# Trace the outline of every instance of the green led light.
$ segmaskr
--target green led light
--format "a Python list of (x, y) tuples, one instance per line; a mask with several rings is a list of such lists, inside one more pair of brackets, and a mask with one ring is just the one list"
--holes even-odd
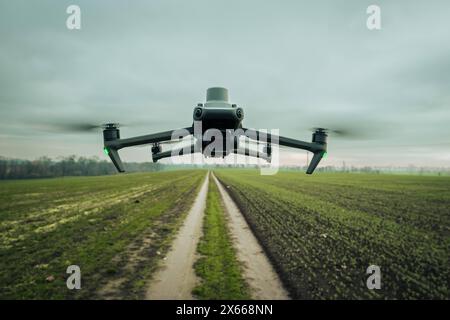
[(105, 147), (103, 150), (105, 154), (105, 155), (109, 155), (109, 151), (108, 148)]
[(327, 152), (324, 152), (322, 156), (322, 158), (326, 158), (327, 154)]

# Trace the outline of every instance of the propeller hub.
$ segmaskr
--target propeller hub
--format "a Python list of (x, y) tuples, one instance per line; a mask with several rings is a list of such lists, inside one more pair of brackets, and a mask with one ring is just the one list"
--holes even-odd
[(327, 134), (327, 129), (321, 128), (316, 128), (315, 131), (312, 136), (312, 142), (322, 144), (326, 144), (328, 135)]
[(103, 125), (103, 133), (104, 141), (111, 141), (113, 140), (120, 139), (120, 132), (118, 128), (119, 128), (119, 124), (115, 123), (110, 123)]
[(103, 124), (102, 126), (104, 130), (113, 129), (118, 129), (120, 127), (119, 123), (105, 123), (107, 124)]

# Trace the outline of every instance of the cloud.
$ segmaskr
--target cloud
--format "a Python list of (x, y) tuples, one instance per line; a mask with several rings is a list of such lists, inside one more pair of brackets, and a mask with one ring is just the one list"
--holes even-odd
[[(71, 2), (46, 0), (32, 5), (27, 1), (5, 2), (0, 11), (0, 71), (0, 133), (2, 137), (2, 155), (34, 158), (46, 154), (54, 156), (69, 153), (101, 156), (101, 139), (95, 135), (57, 135), (40, 131), (27, 124), (31, 121), (54, 119), (90, 119), (101, 123), (109, 121), (130, 122), (136, 120), (149, 121), (148, 128), (123, 128), (123, 136), (187, 126), (192, 122), (192, 108), (204, 99), (206, 87), (218, 85), (229, 87), (232, 101), (246, 108), (245, 126), (259, 128), (279, 128), (283, 135), (310, 140), (309, 127), (343, 123), (370, 132), (373, 137), (363, 141), (347, 141), (331, 137), (329, 162), (356, 159), (360, 163), (374, 164), (424, 162), (433, 165), (447, 165), (447, 158), (432, 146), (409, 150), (409, 159), (393, 158), (390, 145), (402, 145), (406, 142), (427, 145), (432, 141), (443, 142), (449, 135), (450, 106), (449, 85), (450, 23), (446, 14), (450, 8), (448, 1), (378, 1), (382, 11), (382, 31), (368, 31), (365, 26), (366, 10), (371, 1), (273, 1), (183, 1), (179, 0), (151, 1), (78, 1), (82, 14), (82, 31), (70, 31), (65, 28), (66, 8)], [(132, 151), (126, 160), (148, 160), (148, 151)], [(28, 148), (46, 136), (53, 141), (46, 149)], [(370, 149), (361, 153), (361, 145)]]

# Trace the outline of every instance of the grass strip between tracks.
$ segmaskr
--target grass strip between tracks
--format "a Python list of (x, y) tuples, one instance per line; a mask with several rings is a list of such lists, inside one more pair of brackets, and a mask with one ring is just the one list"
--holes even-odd
[(201, 283), (194, 288), (193, 293), (198, 299), (249, 299), (250, 295), (248, 287), (243, 278), (240, 265), (237, 259), (235, 250), (232, 243), (232, 239), (227, 226), (227, 220), (225, 215), (225, 211), (219, 191), (213, 179), (210, 176), (210, 180), (203, 226), (203, 235), (199, 243), (197, 250), (201, 256), (195, 264), (195, 269), (196, 273), (201, 279)]

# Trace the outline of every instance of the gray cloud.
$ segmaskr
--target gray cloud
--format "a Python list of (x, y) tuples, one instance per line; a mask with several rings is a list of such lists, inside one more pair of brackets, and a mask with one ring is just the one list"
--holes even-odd
[[(371, 140), (347, 141), (331, 137), (329, 164), (345, 160), (359, 164), (388, 164), (449, 165), (450, 150), (444, 147), (438, 150), (431, 143), (449, 141), (450, 95), (448, 90), (450, 82), (450, 23), (446, 15), (450, 8), (448, 1), (377, 1), (382, 10), (382, 30), (373, 33), (365, 28), (366, 10), (371, 1), (199, 1), (77, 1), (82, 11), (82, 31), (70, 31), (65, 28), (66, 7), (73, 2), (53, 0), (31, 4), (27, 1), (2, 2), (0, 12), (0, 130), (2, 155), (33, 158), (45, 154), (53, 156), (75, 153), (82, 155), (101, 155), (101, 138), (96, 135), (58, 135), (42, 132), (26, 125), (31, 121), (72, 118), (89, 119), (99, 122), (140, 120), (149, 122), (149, 128), (124, 128), (123, 136), (190, 125), (193, 105), (203, 100), (206, 87), (221, 85), (229, 88), (232, 100), (246, 109), (246, 126), (260, 128), (280, 128), (282, 134), (309, 140), (309, 127), (343, 122), (373, 133)], [(126, 160), (148, 160), (148, 149), (124, 151)], [(401, 156), (393, 155), (390, 145), (431, 145), (403, 149)], [(44, 149), (35, 147), (40, 138), (47, 145)]]

